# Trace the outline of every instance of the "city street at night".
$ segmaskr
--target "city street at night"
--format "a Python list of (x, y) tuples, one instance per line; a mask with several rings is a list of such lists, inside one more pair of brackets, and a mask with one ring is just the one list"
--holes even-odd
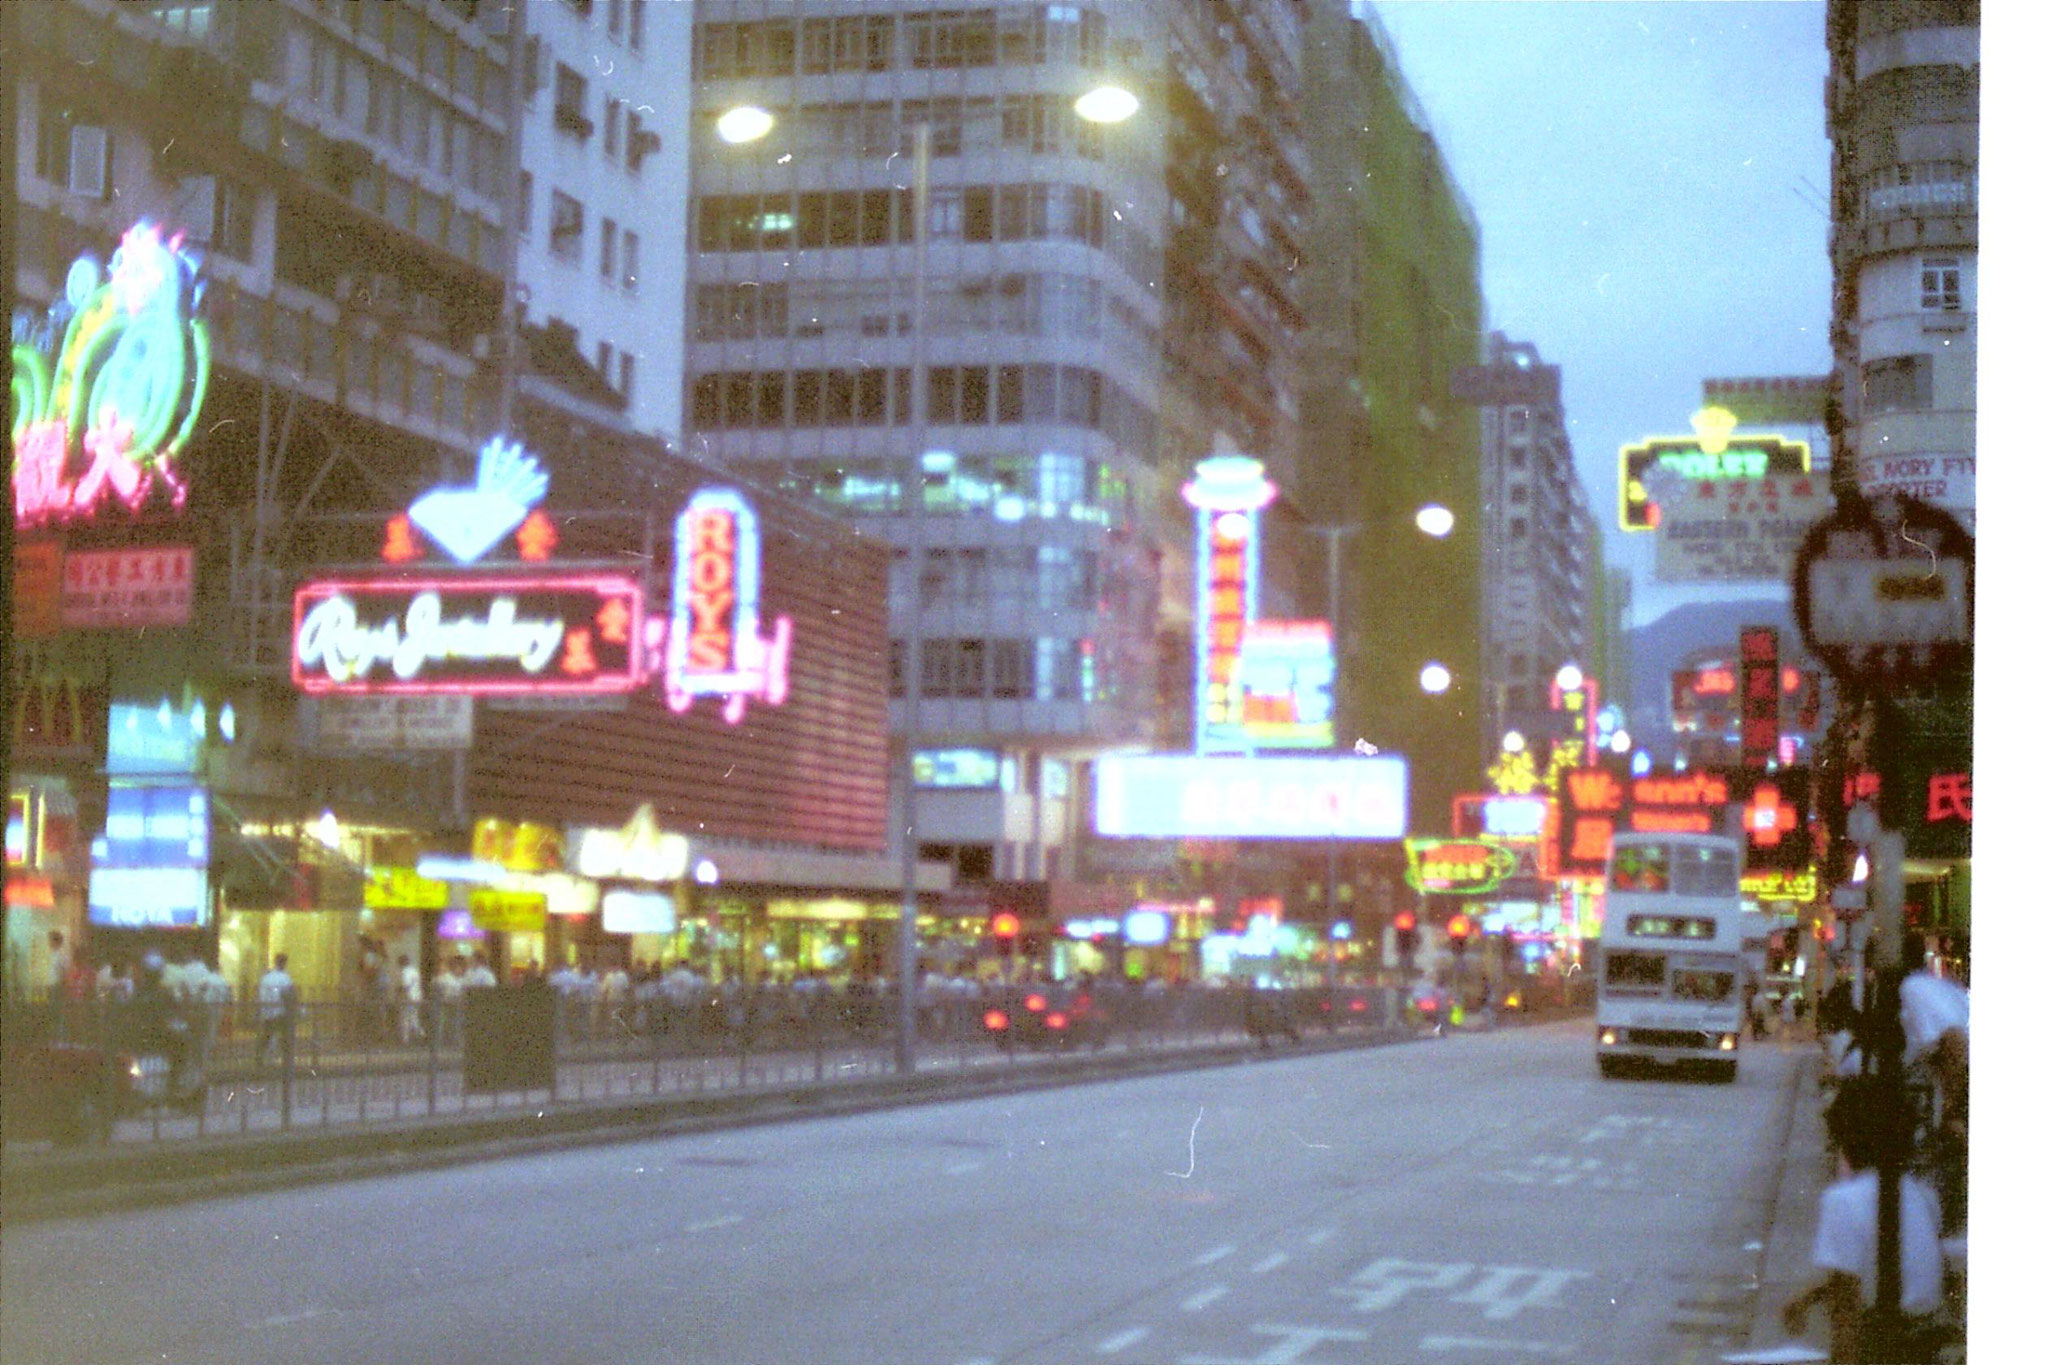
[(712, 1135), (634, 1143), (8, 1230), (3, 1256), (8, 1305), (0, 1357), (9, 1362), (524, 1360), (635, 1362), (1121, 1362), (1710, 1361), (1744, 1344), (1802, 1049), (1751, 1043), (1734, 1086), (1667, 1077), (1600, 1081), (1587, 1024), (1577, 1021)]

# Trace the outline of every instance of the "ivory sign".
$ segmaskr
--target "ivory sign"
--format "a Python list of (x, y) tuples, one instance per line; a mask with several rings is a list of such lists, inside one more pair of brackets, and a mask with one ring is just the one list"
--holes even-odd
[(1657, 577), (1664, 582), (1698, 582), (1787, 581), (1807, 529), (1832, 510), (1832, 498), (1824, 476), (1805, 473), (1720, 481), (1651, 479), (1661, 514), (1657, 529)]
[(450, 575), (444, 577), (314, 581), (300, 588), (294, 600), (293, 682), (307, 693), (454, 693), (474, 695), (586, 695), (630, 692), (643, 681), (644, 599), (638, 582), (618, 574)]

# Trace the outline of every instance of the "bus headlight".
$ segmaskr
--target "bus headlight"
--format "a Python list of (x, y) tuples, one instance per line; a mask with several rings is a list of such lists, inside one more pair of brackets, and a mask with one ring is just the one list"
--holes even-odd
[(1599, 1037), (1600, 1044), (1604, 1046), (1614, 1046), (1618, 1040), (1618, 1031), (1613, 1028), (1606, 1028), (1601, 1030)]
[(1738, 1039), (1737, 1035), (1732, 1033), (1724, 1033), (1719, 1039), (1719, 1050), (1726, 1052), (1734, 1051), (1737, 1047)]

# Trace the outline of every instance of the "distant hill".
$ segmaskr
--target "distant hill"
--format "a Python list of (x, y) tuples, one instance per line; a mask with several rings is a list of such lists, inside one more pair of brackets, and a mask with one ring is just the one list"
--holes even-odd
[(1776, 626), (1780, 632), (1780, 657), (1797, 658), (1805, 655), (1788, 602), (1744, 600), (1690, 604), (1674, 608), (1653, 622), (1628, 632), (1631, 689), (1625, 707), (1631, 723), (1646, 734), (1668, 734), (1670, 677), (1697, 650), (1714, 649), (1734, 658), (1742, 628), (1754, 625)]

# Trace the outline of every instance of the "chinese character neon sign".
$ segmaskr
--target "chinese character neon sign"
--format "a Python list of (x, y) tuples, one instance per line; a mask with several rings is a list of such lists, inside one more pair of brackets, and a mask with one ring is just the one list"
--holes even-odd
[(1625, 531), (1654, 530), (1661, 524), (1661, 511), (1652, 485), (1660, 478), (1712, 484), (1724, 481), (1761, 479), (1768, 475), (1802, 475), (1811, 471), (1811, 456), (1808, 444), (1775, 435), (1733, 435), (1737, 419), (1725, 409), (1707, 407), (1692, 416), (1693, 437), (1656, 437), (1622, 449), (1620, 469), (1620, 527)]
[(1248, 625), (1256, 620), (1259, 573), (1258, 512), (1277, 496), (1278, 487), (1265, 477), (1261, 461), (1243, 456), (1214, 456), (1197, 464), (1194, 477), (1182, 489), (1184, 499), (1195, 509), (1197, 546), (1195, 622), (1194, 747), (1197, 753), (1251, 747), (1243, 732), (1243, 697), (1240, 667)]
[(174, 509), (183, 507), (187, 489), (173, 467), (192, 436), (210, 375), (210, 341), (205, 323), (195, 315), (204, 290), (196, 257), (183, 249), (182, 235), (166, 236), (146, 221), (128, 229), (102, 277), (98, 261), (83, 255), (72, 264), (63, 297), (40, 322), (17, 314), (13, 327), (15, 504), (17, 523), (24, 527), (89, 519), (108, 498), (138, 514), (160, 486)]
[(760, 538), (757, 514), (743, 495), (733, 488), (711, 487), (696, 491), (676, 520), (672, 610), (665, 671), (667, 701), (673, 711), (685, 711), (700, 694), (726, 698), (722, 714), (728, 723), (739, 723), (750, 697), (778, 706), (787, 696), (792, 627), (788, 616), (778, 616), (771, 635), (760, 634)]

